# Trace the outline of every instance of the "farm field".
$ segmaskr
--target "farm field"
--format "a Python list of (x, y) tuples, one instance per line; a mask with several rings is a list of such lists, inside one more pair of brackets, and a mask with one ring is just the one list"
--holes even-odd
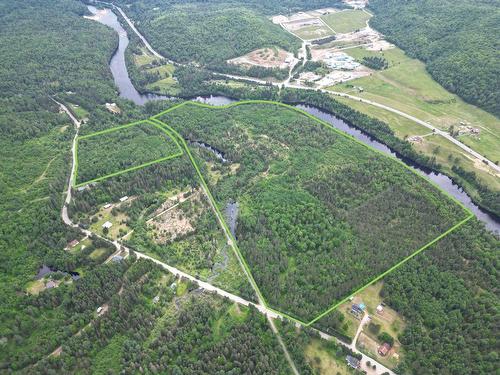
[[(493, 115), (475, 106), (466, 103), (457, 96), (447, 91), (440, 85), (427, 73), (424, 63), (409, 57), (401, 50), (397, 48), (390, 49), (382, 52), (370, 51), (360, 48), (356, 48), (345, 51), (359, 61), (364, 57), (377, 56), (385, 58), (389, 63), (389, 68), (381, 71), (375, 71), (372, 75), (330, 87), (332, 91), (350, 92), (354, 95), (373, 100), (392, 107), (414, 116), (444, 130), (449, 130), (451, 126), (457, 132), (462, 125), (480, 129), (478, 135), (468, 134), (459, 135), (458, 139), (495, 162), (500, 160), (500, 150), (497, 146), (500, 139), (500, 121)], [(363, 92), (353, 92), (352, 86), (363, 87)]]
[(366, 27), (366, 23), (371, 17), (368, 13), (362, 10), (345, 10), (337, 12), (328, 14), (321, 17), (324, 22), (333, 29), (337, 33), (347, 33), (355, 31), (362, 28)]
[[(239, 204), (239, 214), (235, 233), (239, 248), (248, 263), (257, 284), (270, 306), (306, 321), (310, 320), (375, 277), (464, 219), (467, 215), (462, 208), (430, 184), (390, 158), (384, 157), (293, 110), (270, 104), (251, 104), (215, 109), (189, 104), (155, 117), (166, 123), (184, 136), (202, 141), (223, 152), (228, 162), (212, 164), (211, 170), (217, 169), (225, 176), (209, 187), (221, 208), (233, 200)], [(233, 162), (240, 166), (230, 174), (223, 173), (231, 169)], [(214, 158), (206, 155), (206, 162), (214, 162)]]
[[(441, 165), (443, 170), (452, 177), (454, 173), (451, 168), (455, 165), (460, 167), (469, 172), (474, 172), (480, 182), (494, 191), (500, 190), (500, 181), (495, 175), (492, 169), (484, 165), (479, 165), (467, 155), (457, 146), (442, 137), (436, 136), (429, 136), (430, 130), (412, 121), (401, 116), (383, 109), (357, 102), (351, 99), (340, 97), (334, 99), (370, 116), (381, 120), (388, 124), (398, 137), (402, 139), (406, 139), (412, 136), (424, 136), (419, 141), (412, 144), (415, 149), (431, 157), (435, 157), (437, 162)], [(358, 93), (353, 91), (353, 95), (358, 95)]]
[(183, 152), (165, 131), (153, 124), (146, 121), (126, 125), (79, 137), (78, 142), (78, 161), (75, 181), (75, 185), (83, 185), (89, 182), (99, 180), (156, 162), (180, 156)]

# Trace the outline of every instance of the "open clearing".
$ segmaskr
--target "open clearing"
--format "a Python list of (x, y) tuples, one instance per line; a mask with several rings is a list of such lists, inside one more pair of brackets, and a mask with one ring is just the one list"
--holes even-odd
[[(438, 189), (394, 159), (386, 157), (332, 129), (310, 116), (284, 106), (260, 102), (244, 105), (235, 104), (216, 108), (191, 103), (171, 109), (154, 117), (167, 124), (175, 131), (202, 141), (222, 151), (231, 162), (241, 166), (232, 174), (227, 174), (210, 187), (220, 208), (232, 201), (238, 202), (240, 211), (236, 227), (237, 244), (269, 306), (305, 321), (316, 321), (328, 307), (334, 308), (347, 296), (389, 271), (392, 266), (411, 257), (460, 225), (470, 217), (463, 208)], [(231, 166), (220, 163), (219, 168), (223, 172)]]
[(361, 29), (365, 27), (367, 22), (371, 17), (367, 12), (360, 10), (343, 10), (343, 11), (332, 13), (322, 16), (322, 20), (329, 26), (333, 29), (338, 33), (347, 33), (355, 31)]
[(379, 56), (385, 58), (389, 63), (389, 69), (374, 72), (371, 76), (365, 77), (331, 87), (332, 91), (352, 92), (352, 86), (362, 87), (364, 91), (355, 95), (387, 105), (426, 121), (443, 130), (453, 127), (458, 131), (462, 127), (467, 125), (478, 129), (478, 134), (466, 134), (459, 136), (459, 140), (493, 161), (500, 161), (500, 149), (498, 145), (500, 138), (500, 121), (494, 116), (472, 105), (466, 103), (456, 95), (450, 93), (432, 79), (425, 69), (424, 63), (406, 56), (404, 52), (397, 47), (383, 52), (370, 51), (360, 48), (346, 50), (348, 54), (359, 60), (366, 56)]
[(250, 66), (259, 66), (267, 68), (279, 68), (284, 69), (289, 67), (291, 63), (294, 59), (293, 54), (279, 48), (275, 47), (273, 48), (269, 48), (259, 49), (251, 52), (243, 56), (229, 60), (228, 59), (228, 63), (237, 65)]
[(77, 167), (75, 175), (75, 186), (82, 186), (92, 182), (98, 181), (159, 162), (183, 155), (182, 151), (177, 143), (171, 138), (167, 132), (156, 125), (147, 121), (138, 122), (79, 137), (77, 145)]

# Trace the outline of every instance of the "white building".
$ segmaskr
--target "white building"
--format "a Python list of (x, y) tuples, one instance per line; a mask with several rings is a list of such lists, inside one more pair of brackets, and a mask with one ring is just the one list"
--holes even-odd
[(111, 228), (113, 224), (111, 222), (107, 221), (102, 225), (102, 228), (109, 229)]

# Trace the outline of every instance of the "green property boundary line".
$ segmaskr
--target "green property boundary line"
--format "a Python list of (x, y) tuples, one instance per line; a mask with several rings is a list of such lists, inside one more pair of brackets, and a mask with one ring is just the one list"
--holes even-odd
[[(100, 131), (86, 135), (80, 136), (77, 139), (75, 145), (75, 172), (73, 180), (73, 187), (77, 188), (91, 183), (101, 181), (116, 176), (139, 169), (161, 162), (182, 156), (184, 152), (177, 140), (169, 131), (153, 121), (147, 120), (142, 120)], [(143, 124), (149, 125), (155, 127), (167, 135), (169, 139), (173, 141), (177, 147), (178, 152), (161, 158), (115, 172), (80, 183), (76, 183), (78, 176), (78, 169), (79, 165), (78, 156), (78, 145), (80, 140), (89, 138), (121, 130)]]
[[(179, 138), (200, 178), (201, 182), (206, 190), (212, 203), (216, 210), (223, 228), (229, 235), (233, 243), (236, 254), (243, 265), (251, 283), (260, 298), (268, 309), (277, 313), (290, 320), (306, 326), (310, 326), (345, 302), (352, 296), (358, 293), (382, 278), (402, 265), (415, 256), (457, 229), (469, 220), (475, 216), (463, 204), (426, 177), (418, 173), (398, 159), (390, 156), (376, 149), (337, 129), (330, 124), (298, 108), (284, 103), (264, 100), (247, 100), (220, 106), (214, 106), (207, 104), (197, 102), (187, 101), (174, 106), (151, 117), (151, 120), (163, 125)], [(465, 219), (456, 224), (446, 231), (387, 270), (347, 296), (342, 300), (334, 304), (324, 312), (308, 322), (301, 320), (290, 315), (274, 309), (267, 303), (254, 279), (249, 267), (227, 225), (220, 210), (207, 185), (204, 178), (185, 141), (181, 135), (170, 126), (158, 119), (160, 117), (168, 113), (186, 105), (190, 105), (212, 109), (226, 109), (245, 104), (272, 104), (290, 109), (302, 114), (311, 119), (325, 126), (344, 137), (354, 141), (359, 144), (386, 157), (390, 158), (406, 168), (432, 185), (451, 200), (460, 206), (468, 215)]]
[[(386, 154), (360, 141), (354, 137), (337, 129), (327, 122), (316, 117), (303, 110), (288, 104), (274, 101), (262, 100), (246, 100), (225, 105), (215, 106), (203, 103), (188, 101), (175, 105), (151, 117), (150, 120), (155, 122), (169, 130), (181, 142), (207, 193), (218, 215), (223, 228), (231, 239), (237, 256), (244, 267), (249, 279), (259, 298), (269, 310), (274, 312), (292, 321), (307, 327), (313, 324), (323, 317), (328, 314), (347, 301), (353, 296), (389, 274), (437, 242), (456, 230), (475, 216), (474, 214), (459, 201), (435, 183), (425, 176), (420, 174), (395, 157)], [(228, 227), (220, 210), (194, 158), (191, 153), (187, 144), (183, 137), (173, 128), (158, 118), (181, 107), (188, 105), (212, 109), (226, 109), (247, 104), (270, 104), (289, 109), (299, 113), (317, 122), (338, 134), (359, 144), (377, 153), (398, 163), (433, 186), (446, 197), (457, 204), (468, 214), (466, 218), (457, 223), (447, 230), (388, 269), (348, 295), (308, 322), (303, 321), (288, 314), (275, 309), (268, 304), (254, 279), (251, 271), (237, 244), (235, 239)]]

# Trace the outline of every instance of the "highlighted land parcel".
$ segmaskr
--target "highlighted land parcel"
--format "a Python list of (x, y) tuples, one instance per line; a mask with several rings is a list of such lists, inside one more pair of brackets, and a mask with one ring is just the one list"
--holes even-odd
[[(417, 255), (454, 231), (474, 216), (462, 204), (424, 177), (395, 158), (391, 158), (334, 128), (329, 124), (297, 108), (281, 103), (266, 101), (244, 101), (216, 107), (194, 102), (186, 102), (171, 108), (151, 118), (155, 122), (169, 131), (184, 148), (197, 172), (201, 182), (214, 206), (224, 230), (231, 236), (234, 250), (261, 300), (270, 309), (279, 312), (291, 320), (307, 326), (311, 325), (335, 309), (353, 295), (387, 275)], [(443, 206), (447, 205), (446, 219), (441, 222), (438, 229), (431, 230), (433, 224), (424, 228), (429, 235), (419, 239), (418, 233), (412, 233), (411, 229), (405, 232), (408, 239), (413, 234), (414, 238), (410, 241), (406, 238), (400, 244), (408, 243), (409, 247), (403, 250), (399, 257), (385, 267), (379, 265), (380, 272), (359, 284), (350, 286), (344, 290), (341, 296), (336, 296), (323, 310), (311, 315), (314, 310), (301, 314), (297, 308), (288, 308), (276, 301), (280, 294), (275, 292), (273, 297), (273, 289), (279, 288), (277, 284), (266, 285), (264, 281), (269, 275), (263, 274), (261, 270), (263, 265), (258, 262), (256, 257), (248, 248), (248, 241), (234, 238), (224, 220), (219, 203), (214, 197), (198, 165), (181, 133), (183, 129), (179, 124), (185, 125), (185, 119), (189, 117), (189, 111), (193, 111), (193, 118), (200, 117), (206, 125), (208, 113), (199, 114), (200, 109), (210, 109), (211, 111), (225, 110), (246, 105), (264, 105), (293, 112), (308, 119), (311, 125), (315, 124), (327, 129), (337, 136), (332, 140), (337, 142), (337, 147), (344, 142), (350, 143), (347, 149), (369, 149), (371, 154), (375, 153), (379, 159), (381, 155), (392, 163), (399, 164), (400, 174), (410, 179), (418, 191), (415, 196), (421, 193), (428, 196), (430, 202), (420, 208), (429, 212), (434, 207), (439, 207), (436, 201), (443, 200)], [(374, 199), (370, 199), (367, 209), (376, 210), (381, 204), (399, 196), (400, 201), (404, 206), (406, 198), (409, 201), (416, 198), (406, 194), (411, 193), (411, 189), (403, 190), (396, 187), (391, 190), (381, 190)], [(411, 227), (413, 215), (418, 215), (418, 205), (424, 203), (415, 201), (408, 205), (403, 207), (413, 214), (407, 216), (403, 224)], [(355, 227), (354, 223), (364, 215), (362, 208), (363, 203), (358, 202), (361, 209), (357, 208), (355, 214), (347, 214), (349, 224)], [(383, 230), (387, 227), (398, 225), (402, 226), (396, 221), (404, 219), (397, 213), (389, 218), (393, 221), (389, 223), (382, 223), (375, 228)], [(250, 197), (254, 198), (261, 197), (268, 193), (266, 184), (261, 184), (255, 195), (244, 195), (245, 199)], [(220, 134), (215, 134), (208, 142), (216, 141), (217, 137), (227, 144), (227, 140), (222, 140)], [(301, 268), (292, 260), (288, 267), (292, 268)], [(256, 210), (260, 213), (264, 212), (265, 207), (257, 205)], [(226, 126), (226, 133), (237, 134), (236, 129), (229, 130)], [(178, 112), (181, 122), (175, 124), (175, 116)], [(369, 155), (368, 162), (373, 163), (373, 155)], [(398, 205), (392, 205), (395, 211), (399, 210)], [(242, 211), (247, 211), (253, 207), (245, 207)], [(305, 286), (301, 288), (310, 290), (311, 286)], [(259, 237), (255, 237), (250, 240), (257, 241)], [(438, 212), (432, 212), (432, 215), (437, 216)], [(272, 118), (272, 112), (266, 118)], [(273, 176), (273, 181), (280, 181)], [(375, 251), (375, 257), (380, 256)], [(289, 193), (294, 194), (293, 188)], [(251, 115), (247, 111), (244, 115)], [(248, 130), (248, 126), (241, 129)], [(242, 122), (239, 117), (237, 122)], [(256, 190), (253, 186), (250, 190)], [(272, 299), (269, 303), (270, 295)], [(364, 246), (367, 244), (359, 243)], [(419, 245), (412, 248), (415, 244)]]
[[(269, 309), (305, 326), (313, 325), (355, 294), (386, 276), (469, 221), (474, 216), (460, 202), (405, 164), (361, 142), (302, 110), (279, 102), (259, 100), (239, 102), (217, 107), (195, 102), (183, 102), (147, 120), (79, 137), (77, 174), (84, 177), (74, 185), (80, 186), (180, 156), (185, 152), (191, 162), (239, 261), (261, 302)], [(216, 184), (208, 185), (200, 159), (186, 142), (189, 133), (237, 158), (233, 175), (236, 186), (226, 182), (222, 192)], [(235, 239), (222, 213), (228, 191), (241, 205), (239, 222), (246, 229)], [(245, 174), (238, 175), (240, 168)]]
[(146, 120), (108, 129), (79, 137), (77, 144), (77, 161), (74, 182), (76, 188), (91, 183), (100, 181), (151, 165), (181, 156), (184, 152), (175, 138), (168, 131), (153, 122)]

